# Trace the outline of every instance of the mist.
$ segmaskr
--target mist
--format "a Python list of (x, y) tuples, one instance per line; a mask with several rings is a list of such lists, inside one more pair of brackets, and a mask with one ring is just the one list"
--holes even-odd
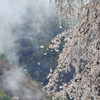
[(25, 86), (30, 79), (25, 73), (23, 68), (19, 68), (19, 57), (18, 53), (22, 47), (19, 41), (22, 39), (27, 39), (31, 41), (31, 43), (35, 43), (33, 44), (35, 48), (35, 49), (39, 49), (40, 45), (38, 42), (38, 40), (36, 37), (38, 36), (47, 42), (50, 35), (51, 29), (49, 30), (44, 29), (49, 26), (49, 20), (51, 20), (57, 16), (57, 14), (55, 14), (55, 6), (53, 2), (50, 5), (49, 0), (9, 0), (0, 0), (0, 52), (6, 54), (8, 59), (10, 63), (15, 65), (17, 66), (15, 69), (13, 68), (8, 71), (5, 71), (2, 76), (2, 78), (3, 90), (8, 91), (10, 90), (13, 98), (14, 95), (16, 95), (20, 97), (25, 96), (23, 97), (27, 100), (37, 100), (41, 99), (42, 96), (43, 98), (43, 94), (41, 94), (40, 90), (37, 90), (37, 91), (33, 89), (32, 91), (27, 89), (27, 87), (25, 90)]
[(1, 80), (2, 84), (3, 84), (1, 88), (5, 91), (8, 92), (10, 91), (10, 94), (12, 98), (16, 98), (17, 96), (20, 100), (24, 100), (22, 99), (27, 100), (39, 100), (44, 97), (43, 96), (43, 95), (40, 90), (33, 85), (32, 86), (32, 82), (33, 82), (29, 76), (26, 76), (25, 71), (24, 73), (23, 69), (19, 68), (21, 69), (13, 69), (6, 71), (5, 72), (2, 76)]
[(19, 46), (21, 45), (15, 42), (18, 41), (23, 38), (25, 39), (26, 38), (30, 39), (33, 43), (35, 41), (34, 47), (37, 48), (39, 48), (39, 45), (36, 39), (36, 36), (39, 35), (44, 39), (48, 39), (50, 30), (49, 31), (42, 29), (46, 26), (45, 23), (49, 20), (47, 19), (51, 19), (56, 16), (57, 16), (54, 12), (55, 7), (54, 3), (50, 4), (49, 1), (50, 0), (33, 0), (27, 1), (29, 0), (0, 0), (0, 51), (6, 54), (10, 62), (16, 64), (18, 63), (18, 60), (19, 56), (17, 54), (21, 47)]

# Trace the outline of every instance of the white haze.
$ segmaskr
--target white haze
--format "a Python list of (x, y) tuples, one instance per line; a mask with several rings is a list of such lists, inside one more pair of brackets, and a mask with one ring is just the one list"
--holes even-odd
[(35, 90), (28, 89), (26, 86), (27, 84), (31, 84), (28, 82), (31, 81), (29, 77), (25, 75), (24, 71), (21, 69), (12, 69), (8, 71), (4, 71), (6, 72), (2, 75), (2, 80), (3, 88), (2, 86), (3, 90), (10, 92), (10, 93), (12, 96), (12, 98), (18, 96), (20, 98), (25, 98), (25, 100), (40, 100), (43, 96), (43, 94), (39, 91), (41, 90), (36, 89), (38, 90), (33, 89)]
[[(0, 0), (0, 52), (5, 53), (7, 56), (10, 63), (14, 64), (18, 64), (18, 57), (17, 53), (20, 49), (20, 45), (17, 43), (15, 42), (22, 38), (29, 38), (35, 41), (35, 40), (34, 36), (39, 35), (45, 35), (46, 37), (46, 33), (42, 32), (41, 28), (47, 20), (46, 19), (50, 18), (55, 8), (55, 7), (54, 3), (50, 4), (49, 5), (49, 0), (13, 0)], [(27, 79), (28, 78), (22, 70), (18, 69), (17, 70), (11, 69), (3, 74), (3, 87), (6, 89), (4, 90), (9, 90), (10, 88), (13, 93), (13, 95), (16, 94), (21, 94), (22, 92), (20, 88), (21, 87), (23, 87), (23, 80)], [(34, 94), (29, 91), (25, 90), (27, 91), (24, 91), (24, 96), (30, 96), (31, 98), (35, 98), (32, 100), (35, 100), (41, 98), (41, 94), (35, 93)], [(28, 26), (25, 30), (25, 25)], [(25, 94), (29, 94), (30, 95), (25, 95)], [(31, 27), (31, 31), (30, 29)]]
[(41, 33), (41, 35), (45, 34), (46, 37), (46, 33), (42, 32), (41, 28), (44, 24), (47, 18), (51, 17), (53, 11), (54, 11), (55, 6), (52, 2), (52, 4), (49, 4), (49, 0), (17, 0), (0, 0), (0, 51), (6, 54), (8, 58), (11, 62), (12, 63), (18, 63), (18, 58), (17, 53), (19, 49), (20, 48), (18, 44), (15, 43), (18, 39), (23, 38), (33, 38), (31, 39), (35, 41), (35, 37), (34, 39), (33, 37), (39, 34), (40, 35)]

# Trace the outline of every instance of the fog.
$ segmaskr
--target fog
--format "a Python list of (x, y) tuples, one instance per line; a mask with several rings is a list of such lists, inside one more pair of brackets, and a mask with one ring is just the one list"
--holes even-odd
[[(49, 20), (47, 19), (51, 19), (56, 16), (55, 11), (54, 12), (55, 6), (53, 2), (50, 5), (49, 0), (29, 0), (0, 0), (0, 51), (6, 54), (10, 62), (15, 64), (18, 63), (18, 57), (17, 53), (20, 49), (20, 44), (19, 44), (15, 42), (22, 38), (27, 38), (32, 40), (33, 41), (37, 41), (35, 36), (40, 35), (42, 38), (47, 39), (49, 36), (49, 34), (45, 32), (48, 32), (52, 30), (47, 31), (43, 29), (43, 26), (47, 26), (44, 24)], [(35, 44), (34, 44), (37, 49), (39, 47), (37, 43)]]
[(32, 82), (31, 78), (28, 76), (26, 76), (24, 71), (22, 70), (24, 69), (19, 68), (21, 69), (12, 69), (8, 71), (4, 71), (6, 72), (2, 75), (2, 80), (1, 80), (3, 85), (2, 86), (1, 88), (5, 91), (9, 93), (10, 91), (10, 96), (11, 94), (12, 98), (16, 98), (17, 97), (21, 99), (19, 100), (24, 100), (22, 99), (27, 100), (40, 100), (43, 96), (43, 95), (39, 89), (37, 88), (35, 88), (35, 86), (31, 84)]
[[(17, 65), (16, 69), (12, 69), (8, 71), (5, 71), (5, 72), (2, 77), (3, 87), (4, 90), (10, 90), (13, 96), (14, 95), (24, 95), (27, 100), (30, 98), (34, 100), (39, 100), (41, 97), (43, 95), (38, 92), (28, 91), (30, 90), (25, 89), (23, 90), (25, 82), (27, 81), (29, 77), (26, 76), (25, 71), (24, 73), (22, 68), (21, 70), (18, 65), (19, 65), (18, 61), (19, 57), (18, 52), (20, 51), (21, 45), (17, 42), (21, 39), (29, 39), (33, 42), (35, 42), (34, 47), (39, 48), (39, 46), (36, 36), (40, 35), (44, 40), (48, 40), (49, 34), (51, 30), (52, 29), (48, 30), (42, 29), (47, 25), (45, 25), (48, 20), (49, 23), (48, 19), (53, 19), (58, 14), (55, 14), (55, 5), (52, 1), (52, 4), (49, 3), (49, 0), (10, 0), (0, 0), (0, 51), (1, 53), (5, 53), (7, 56), (7, 57), (11, 64)], [(47, 24), (49, 24), (48, 22)]]

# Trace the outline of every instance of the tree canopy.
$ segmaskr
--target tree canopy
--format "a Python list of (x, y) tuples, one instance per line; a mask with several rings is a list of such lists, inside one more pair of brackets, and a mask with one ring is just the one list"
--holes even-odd
[[(59, 19), (60, 25), (62, 25), (62, 19), (65, 18), (65, 21), (70, 24), (70, 29), (66, 30), (60, 34), (58, 35), (53, 39), (52, 38), (52, 42), (49, 47), (57, 52), (59, 52), (59, 48), (61, 43), (64, 41), (63, 49), (61, 53), (59, 54), (58, 63), (55, 70), (50, 69), (50, 73), (47, 77), (49, 80), (48, 84), (45, 86), (43, 90), (46, 90), (48, 94), (49, 95), (53, 94), (52, 96), (52, 100), (58, 100), (56, 99), (61, 98), (64, 100), (67, 98), (67, 94), (68, 95), (70, 99), (79, 100), (99, 100), (100, 98), (100, 51), (100, 1), (98, 0), (55, 0), (56, 5), (56, 9), (59, 14), (60, 18)], [(70, 65), (74, 67), (75, 68), (75, 72), (72, 79), (67, 83), (63, 81), (63, 77), (65, 77), (63, 73), (67, 73), (71, 71), (71, 69)], [(73, 23), (73, 19), (74, 21), (75, 19), (79, 20), (75, 23)], [(63, 84), (58, 84), (60, 82)], [(62, 42), (62, 38), (64, 38), (63, 40)]]

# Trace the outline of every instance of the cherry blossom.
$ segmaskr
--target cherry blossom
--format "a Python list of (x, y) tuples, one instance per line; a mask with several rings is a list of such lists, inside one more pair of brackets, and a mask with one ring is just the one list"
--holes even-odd
[[(53, 39), (52, 40), (50, 45), (49, 46), (49, 47), (57, 52), (59, 52), (59, 47), (62, 42), (61, 40), (63, 36), (64, 38), (64, 43), (62, 52), (59, 54), (58, 63), (55, 70), (53, 72), (51, 68), (48, 76), (47, 77), (49, 80), (48, 84), (44, 87), (44, 90), (46, 90), (48, 94), (53, 94), (52, 99), (52, 100), (56, 100), (59, 96), (60, 97), (64, 100), (67, 98), (67, 94), (69, 95), (70, 99), (79, 100), (100, 100), (100, 4), (99, 0), (87, 0), (87, 3), (86, 0), (55, 0), (56, 5), (56, 9), (59, 14), (60, 18), (59, 22), (61, 26), (62, 20), (61, 22), (62, 18), (66, 18), (66, 22), (71, 26), (70, 29), (66, 30), (60, 34), (58, 35)], [(75, 68), (75, 73), (72, 79), (67, 83), (63, 83), (62, 81), (63, 76), (62, 74), (61, 79), (59, 79), (60, 73), (64, 71), (66, 73), (71, 71), (70, 64)], [(75, 19), (75, 18), (79, 20), (74, 24), (73, 24), (72, 20)], [(62, 82), (62, 86), (57, 84), (58, 82)], [(82, 70), (81, 73), (79, 70), (81, 66)], [(58, 87), (59, 86), (59, 87), (60, 91), (57, 91)]]

